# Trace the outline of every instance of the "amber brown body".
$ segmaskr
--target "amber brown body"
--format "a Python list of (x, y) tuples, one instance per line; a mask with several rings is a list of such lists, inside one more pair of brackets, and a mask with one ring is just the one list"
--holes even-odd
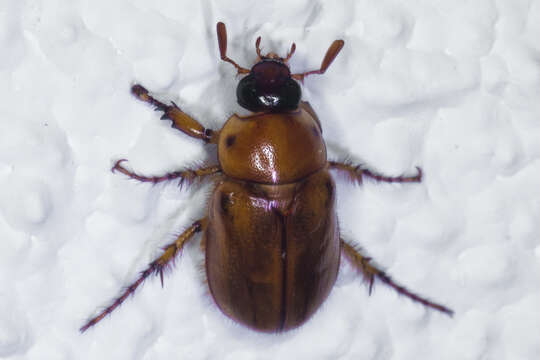
[(279, 331), (297, 327), (310, 317), (329, 294), (337, 275), (340, 261), (340, 244), (335, 211), (335, 185), (327, 169), (326, 152), (317, 121), (304, 108), (288, 114), (264, 114), (241, 118), (235, 115), (228, 120), (220, 133), (219, 146), (219, 161), (224, 173), (211, 196), (208, 212), (208, 226), (204, 235), (206, 250), (206, 270), (211, 294), (222, 311), (235, 320), (257, 330), (266, 331)]
[(155, 99), (140, 85), (133, 86), (132, 91), (139, 99), (151, 104), (164, 113), (162, 119), (171, 120), (173, 127), (192, 137), (217, 146), (219, 164), (195, 169), (186, 169), (159, 176), (143, 176), (122, 167), (123, 159), (116, 162), (112, 170), (120, 172), (138, 181), (155, 183), (176, 180), (181, 184), (213, 176), (215, 183), (205, 217), (196, 221), (179, 235), (109, 306), (79, 329), (84, 332), (118, 307), (152, 274), (159, 275), (163, 285), (163, 271), (196, 233), (203, 232), (202, 244), (206, 254), (205, 263), (209, 289), (217, 305), (227, 316), (255, 330), (273, 332), (295, 328), (309, 319), (327, 297), (333, 287), (339, 268), (341, 254), (345, 255), (369, 283), (370, 293), (375, 278), (416, 302), (450, 315), (452, 310), (417, 295), (397, 284), (356, 247), (340, 238), (335, 209), (335, 184), (328, 170), (340, 171), (359, 184), (364, 177), (387, 182), (420, 182), (422, 175), (420, 167), (416, 176), (390, 177), (378, 174), (362, 167), (340, 162), (328, 162), (319, 120), (308, 102), (300, 102), (300, 89), (293, 79), (301, 81), (308, 75), (324, 73), (344, 45), (343, 40), (335, 40), (329, 48), (319, 69), (295, 74), (290, 73), (287, 62), (295, 51), (294, 43), (285, 59), (273, 53), (263, 56), (259, 48), (260, 37), (255, 41), (259, 62), (249, 71), (226, 56), (227, 42), (225, 24), (217, 23), (217, 32), (221, 59), (234, 65), (239, 74), (248, 74), (237, 86), (238, 103), (255, 113), (249, 116), (232, 115), (219, 132), (208, 129), (173, 104), (167, 105)]

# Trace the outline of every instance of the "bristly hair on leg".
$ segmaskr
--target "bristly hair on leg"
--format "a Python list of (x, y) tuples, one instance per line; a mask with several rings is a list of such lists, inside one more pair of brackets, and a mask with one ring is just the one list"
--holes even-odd
[(368, 293), (371, 297), (375, 276), (375, 274), (367, 271), (365, 271), (372, 259), (371, 257), (367, 257), (360, 255), (363, 251), (361, 247), (356, 244), (352, 244), (347, 241), (342, 240), (341, 239), (345, 257), (352, 263), (355, 268), (357, 272), (361, 273), (363, 280), (368, 286)]
[(153, 274), (157, 275), (159, 274), (161, 279), (163, 279), (163, 267), (158, 264), (158, 259), (149, 264), (149, 266), (144, 271), (140, 272), (139, 276), (135, 282), (125, 288), (124, 289), (119, 297), (118, 297), (108, 306), (97, 315), (86, 322), (85, 325), (80, 328), (81, 333), (85, 332), (86, 330), (94, 325), (110, 314), (119, 306), (131, 295), (133, 295), (135, 291), (144, 281), (147, 277)]
[[(156, 275), (159, 274), (161, 286), (163, 289), (164, 285), (164, 273), (166, 274), (170, 272), (176, 265), (177, 257), (181, 255), (183, 251), (183, 248), (178, 248), (174, 247), (174, 249), (170, 248), (175, 245), (174, 244), (170, 245), (172, 244), (161, 247), (163, 253), (160, 258), (164, 256), (167, 252), (172, 253), (171, 259), (163, 264), (161, 264), (159, 269)], [(178, 238), (181, 234), (175, 236)], [(160, 259), (156, 260), (157, 261)]]
[(208, 177), (212, 178), (220, 171), (216, 171), (212, 170), (217, 166), (212, 165), (210, 160), (195, 160), (187, 163), (183, 171), (187, 174), (179, 181), (178, 185), (181, 190), (185, 186), (199, 185)]
[(152, 274), (159, 275), (162, 286), (163, 286), (163, 273), (174, 259), (181, 251), (186, 242), (196, 233), (203, 231), (207, 223), (207, 219), (203, 218), (195, 222), (178, 236), (175, 241), (164, 247), (161, 256), (151, 262), (145, 270), (141, 272), (137, 280), (123, 290), (120, 296), (115, 299), (108, 307), (103, 310), (96, 316), (88, 321), (80, 329), (81, 332), (85, 332), (89, 328), (96, 324), (122, 304), (129, 296), (133, 294), (140, 285)]
[(398, 292), (398, 294), (404, 295), (410, 299), (423, 305), (426, 307), (434, 309), (452, 317), (454, 312), (450, 309), (440, 304), (433, 302), (410, 291), (403, 286), (396, 283), (381, 269), (372, 263), (370, 258), (362, 254), (362, 250), (359, 246), (353, 245), (341, 239), (342, 247), (345, 257), (349, 259), (358, 270), (363, 273), (364, 279), (369, 283), (369, 294), (371, 295), (375, 277)]
[(408, 176), (402, 175), (393, 177), (380, 174), (367, 168), (364, 164), (360, 164), (354, 165), (349, 161), (338, 162), (334, 161), (329, 161), (330, 169), (334, 169), (341, 173), (343, 173), (348, 177), (351, 182), (361, 185), (365, 176), (379, 182), (398, 183), (421, 182), (423, 174), (421, 168), (417, 166), (417, 174), (413, 176)]
[(342, 174), (346, 179), (348, 181), (356, 185), (363, 185), (363, 178), (357, 170), (361, 165), (354, 166), (352, 161), (348, 158), (341, 161), (329, 161), (330, 167), (334, 169), (338, 170), (339, 174)]
[(196, 180), (200, 181), (204, 178), (215, 174), (221, 172), (220, 166), (216, 165), (214, 166), (200, 167), (193, 169), (188, 168), (180, 171), (176, 171), (159, 176), (147, 176), (141, 175), (133, 171), (129, 170), (122, 165), (122, 162), (127, 161), (126, 159), (117, 160), (111, 170), (113, 173), (117, 171), (137, 181), (155, 184), (166, 181), (178, 180), (179, 187), (192, 184)]

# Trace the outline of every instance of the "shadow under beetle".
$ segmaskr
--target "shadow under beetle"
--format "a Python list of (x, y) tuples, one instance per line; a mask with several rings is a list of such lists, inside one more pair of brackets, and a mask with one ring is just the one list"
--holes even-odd
[(420, 167), (416, 176), (389, 177), (375, 173), (360, 165), (328, 161), (320, 121), (309, 103), (301, 100), (300, 82), (308, 75), (324, 73), (343, 47), (344, 40), (335, 40), (329, 48), (318, 70), (292, 74), (287, 63), (296, 49), (294, 42), (286, 58), (281, 58), (276, 53), (261, 54), (259, 37), (256, 41), (257, 62), (250, 70), (242, 67), (227, 56), (227, 38), (225, 24), (218, 22), (217, 34), (221, 59), (232, 64), (243, 77), (237, 85), (237, 100), (240, 105), (253, 113), (248, 116), (231, 115), (220, 131), (208, 130), (174, 104), (168, 105), (154, 99), (142, 85), (134, 85), (131, 90), (136, 97), (164, 112), (162, 119), (172, 120), (172, 126), (190, 136), (217, 146), (218, 165), (183, 170), (152, 177), (142, 176), (125, 168), (119, 159), (112, 169), (139, 181), (154, 183), (174, 180), (184, 183), (210, 178), (215, 182), (205, 217), (196, 221), (166, 247), (163, 251), (113, 303), (81, 327), (81, 333), (94, 325), (119, 306), (151, 274), (159, 275), (163, 285), (163, 271), (196, 233), (202, 232), (202, 248), (205, 252), (205, 267), (210, 293), (222, 312), (236, 321), (255, 330), (266, 332), (278, 332), (298, 327), (309, 319), (327, 297), (335, 282), (342, 253), (364, 277), (371, 291), (375, 278), (392, 287), (399, 293), (427, 307), (452, 315), (452, 310), (413, 293), (397, 284), (356, 247), (340, 238), (335, 207), (335, 183), (329, 171), (333, 170), (343, 173), (354, 182), (361, 183), (364, 177), (385, 182), (421, 182), (422, 175)]

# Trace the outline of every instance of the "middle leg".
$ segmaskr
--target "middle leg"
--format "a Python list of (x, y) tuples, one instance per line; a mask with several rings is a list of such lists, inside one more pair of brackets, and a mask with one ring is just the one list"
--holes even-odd
[(118, 171), (133, 179), (143, 182), (150, 182), (154, 184), (165, 181), (179, 179), (179, 186), (185, 183), (189, 184), (198, 179), (202, 179), (208, 176), (221, 172), (221, 169), (218, 165), (206, 167), (202, 167), (195, 169), (187, 169), (173, 172), (158, 176), (146, 176), (138, 174), (123, 167), (121, 163), (125, 161), (125, 158), (117, 161), (111, 170), (113, 172)]
[(377, 181), (386, 182), (408, 183), (411, 182), (421, 182), (422, 178), (422, 171), (420, 167), (416, 167), (418, 173), (414, 176), (405, 176), (391, 177), (380, 174), (372, 171), (360, 165), (355, 166), (350, 164), (341, 162), (329, 161), (328, 163), (330, 168), (346, 174), (351, 180), (360, 184), (361, 184), (364, 176), (371, 178)]
[(453, 310), (422, 297), (410, 291), (403, 286), (396, 283), (382, 270), (370, 262), (372, 259), (364, 255), (358, 247), (356, 247), (341, 239), (342, 249), (344, 256), (350, 261), (354, 267), (362, 273), (369, 286), (369, 294), (371, 294), (375, 278), (377, 278), (384, 283), (396, 290), (400, 294), (405, 296), (418, 303), (446, 314), (453, 317)]

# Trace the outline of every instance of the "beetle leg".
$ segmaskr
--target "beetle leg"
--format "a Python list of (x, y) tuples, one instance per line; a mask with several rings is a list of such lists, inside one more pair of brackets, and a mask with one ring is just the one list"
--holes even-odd
[(143, 182), (150, 182), (154, 184), (165, 181), (179, 179), (179, 185), (189, 184), (198, 179), (202, 179), (208, 176), (221, 172), (221, 168), (217, 165), (216, 166), (202, 167), (195, 169), (187, 169), (166, 174), (159, 176), (153, 176), (149, 177), (138, 174), (127, 169), (120, 164), (123, 162), (128, 160), (125, 159), (119, 159), (111, 169), (112, 172), (118, 171), (133, 179)]
[[(344, 40), (335, 40), (331, 45), (327, 51), (321, 65), (320, 69), (297, 74), (291, 74), (292, 78), (299, 80), (303, 82), (304, 77), (309, 75), (316, 74), (323, 74), (334, 60), (344, 46)], [(293, 50), (290, 54), (292, 55)]]
[(81, 332), (85, 332), (89, 328), (93, 326), (100, 321), (106, 316), (111, 313), (126, 300), (129, 296), (133, 294), (138, 287), (142, 284), (147, 277), (153, 274), (160, 276), (161, 283), (163, 287), (163, 271), (169, 266), (176, 256), (180, 253), (186, 242), (192, 238), (194, 234), (203, 231), (206, 227), (207, 222), (206, 218), (204, 218), (195, 222), (181, 234), (178, 236), (176, 240), (163, 248), (163, 254), (152, 262), (149, 265), (145, 270), (141, 272), (137, 280), (127, 287), (118, 298), (115, 299), (106, 309), (102, 310), (99, 314), (88, 321), (80, 329)]
[(118, 171), (133, 179), (143, 182), (150, 182), (154, 184), (165, 181), (179, 179), (179, 185), (190, 184), (196, 180), (201, 180), (208, 176), (221, 172), (221, 169), (219, 165), (189, 169), (167, 173), (165, 175), (157, 176), (147, 176), (141, 175), (127, 169), (120, 164), (123, 162), (128, 160), (125, 159), (119, 159), (111, 169), (112, 172)]
[(200, 139), (208, 143), (217, 143), (219, 132), (204, 127), (199, 122), (182, 111), (176, 104), (172, 103), (172, 105), (167, 105), (157, 100), (150, 95), (149, 94), (147, 89), (137, 83), (131, 88), (131, 92), (139, 99), (152, 105), (155, 106), (156, 110), (163, 111), (164, 113), (161, 118), (163, 120), (172, 120), (172, 127), (177, 129), (192, 137)]
[(331, 169), (334, 169), (344, 173), (353, 181), (361, 185), (364, 176), (369, 177), (377, 181), (386, 182), (396, 182), (400, 183), (413, 182), (421, 182), (422, 178), (422, 171), (420, 167), (416, 167), (418, 173), (414, 176), (405, 176), (391, 177), (379, 174), (371, 171), (365, 168), (361, 165), (354, 166), (350, 164), (344, 163), (339, 162), (329, 161), (329, 165)]
[(400, 294), (405, 296), (412, 300), (421, 304), (429, 308), (431, 308), (453, 317), (453, 310), (422, 297), (410, 291), (403, 286), (396, 283), (381, 269), (371, 263), (371, 258), (366, 256), (361, 253), (361, 249), (341, 239), (342, 249), (344, 256), (350, 261), (354, 267), (362, 273), (369, 286), (369, 294), (371, 294), (375, 277), (395, 290)]

